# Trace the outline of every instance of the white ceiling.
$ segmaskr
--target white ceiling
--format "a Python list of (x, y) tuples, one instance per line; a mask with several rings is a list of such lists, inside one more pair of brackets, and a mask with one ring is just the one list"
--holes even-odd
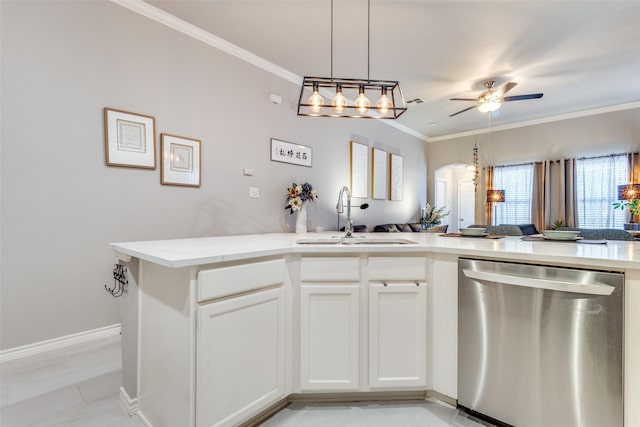
[[(489, 1), (371, 0), (371, 19), (370, 78), (399, 80), (406, 100), (421, 97), (425, 103), (409, 105), (409, 110), (396, 121), (434, 140), (488, 127), (489, 115), (474, 109), (454, 117), (449, 115), (473, 104), (468, 102), (448, 100), (453, 97), (477, 97), (483, 90), (482, 81), (496, 79), (496, 86), (510, 80), (519, 83), (508, 95), (544, 92), (544, 98), (504, 103), (500, 112), (492, 117), (491, 127), (509, 126), (592, 110), (637, 107), (640, 100), (640, 1)], [(299, 76), (330, 76), (330, 0), (194, 0), (155, 1), (147, 0), (150, 4), (273, 63)], [(367, 0), (334, 0), (334, 78), (367, 78)]]

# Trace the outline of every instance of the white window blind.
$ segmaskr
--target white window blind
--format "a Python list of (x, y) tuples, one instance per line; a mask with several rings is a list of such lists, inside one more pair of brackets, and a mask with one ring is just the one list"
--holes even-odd
[(628, 178), (628, 163), (627, 156), (623, 154), (591, 158), (576, 159), (576, 188), (578, 223), (579, 227), (586, 228), (622, 228), (626, 217), (626, 211), (614, 210), (612, 204), (617, 201), (617, 186), (627, 184)]
[(496, 212), (495, 224), (526, 224), (531, 223), (532, 207), (533, 179), (533, 164), (518, 165), (494, 167), (493, 186), (494, 190), (505, 190), (505, 202), (500, 203), (496, 203), (495, 214)]

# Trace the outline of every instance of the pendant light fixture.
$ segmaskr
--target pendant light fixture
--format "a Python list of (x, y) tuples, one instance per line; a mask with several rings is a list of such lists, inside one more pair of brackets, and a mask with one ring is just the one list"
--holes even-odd
[[(367, 22), (368, 26), (367, 43), (367, 79), (353, 79), (333, 78), (333, 0), (331, 0), (331, 77), (304, 77), (300, 93), (297, 112), (298, 116), (323, 117), (396, 119), (408, 109), (398, 81), (386, 80), (370, 80), (370, 0), (367, 0)], [(367, 94), (377, 100), (374, 109)], [(331, 104), (326, 104), (321, 92), (326, 97), (331, 100)]]

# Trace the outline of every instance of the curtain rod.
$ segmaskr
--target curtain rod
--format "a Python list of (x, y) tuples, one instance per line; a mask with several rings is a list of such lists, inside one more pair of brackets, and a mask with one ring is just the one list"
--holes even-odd
[[(609, 157), (626, 156), (630, 155), (638, 156), (640, 155), (637, 151), (632, 153), (628, 152), (626, 153), (619, 153), (588, 157), (584, 156), (576, 159), (577, 160), (581, 160), (603, 158)], [(499, 168), (517, 166), (522, 166), (532, 164), (542, 164), (542, 161), (534, 161), (530, 162), (526, 162), (514, 164), (500, 165), (495, 165), (490, 167)], [(562, 159), (560, 160), (549, 160), (549, 162), (558, 163), (564, 160), (570, 160), (568, 159)]]

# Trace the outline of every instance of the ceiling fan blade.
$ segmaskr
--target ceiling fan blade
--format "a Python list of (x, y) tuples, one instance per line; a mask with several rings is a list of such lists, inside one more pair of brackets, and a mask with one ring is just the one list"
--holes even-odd
[(452, 117), (467, 111), (477, 107), (479, 105), (475, 105), (473, 106), (472, 106), (462, 110), (450, 115), (449, 117)]
[(494, 96), (499, 97), (503, 97), (505, 93), (509, 91), (514, 88), (517, 84), (516, 82), (507, 82), (495, 90), (494, 95)]
[(543, 97), (543, 93), (539, 93), (535, 94), (530, 94), (511, 96), (505, 97), (503, 98), (503, 102), (514, 101), (520, 100), (535, 99), (541, 98)]
[(477, 98), (452, 98), (449, 100), (462, 101), (477, 101)]

